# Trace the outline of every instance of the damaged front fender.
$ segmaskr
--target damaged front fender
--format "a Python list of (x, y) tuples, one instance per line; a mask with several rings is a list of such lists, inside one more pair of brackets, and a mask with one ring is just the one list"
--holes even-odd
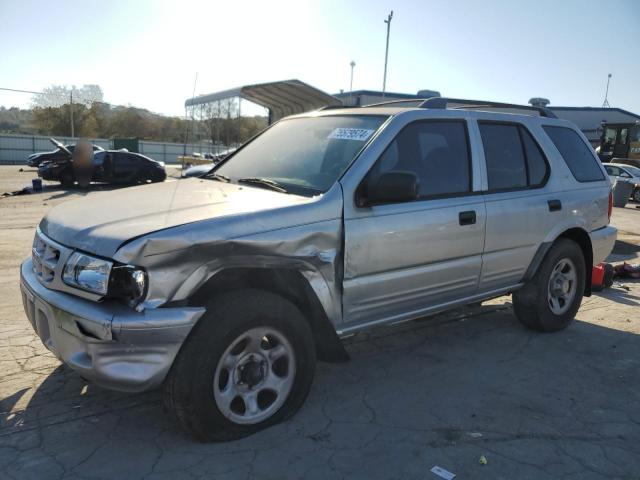
[(335, 326), (342, 320), (341, 297), (342, 259), (342, 192), (338, 184), (323, 196), (312, 202), (248, 214), (227, 216), (166, 229), (132, 241), (122, 246), (114, 256), (117, 261), (143, 267), (148, 271), (149, 289), (142, 307), (155, 308), (167, 303), (187, 300), (213, 277), (226, 270), (239, 268), (284, 269), (297, 271), (307, 280), (329, 320)]

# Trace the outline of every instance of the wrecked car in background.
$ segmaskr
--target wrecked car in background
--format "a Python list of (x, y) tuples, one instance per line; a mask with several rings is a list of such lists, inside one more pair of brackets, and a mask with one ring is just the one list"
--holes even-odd
[(38, 176), (45, 180), (57, 181), (66, 187), (71, 186), (78, 182), (82, 185), (92, 182), (97, 182), (115, 184), (129, 184), (163, 182), (167, 177), (164, 162), (159, 162), (143, 155), (138, 153), (129, 152), (125, 150), (98, 150), (82, 161), (87, 163), (83, 168), (79, 168), (80, 159), (75, 158), (77, 152), (70, 153), (66, 159), (42, 162), (38, 168)]
[[(53, 144), (55, 148), (54, 150), (47, 152), (40, 152), (29, 155), (27, 161), (27, 165), (33, 167), (37, 167), (42, 163), (46, 161), (62, 161), (71, 159), (76, 145), (63, 145), (52, 137), (50, 140)], [(103, 150), (103, 148), (97, 145), (92, 145), (93, 151), (95, 152)]]
[(26, 315), (45, 346), (85, 378), (105, 387), (136, 392), (163, 385), (165, 402), (184, 429), (200, 440), (216, 441), (238, 438), (290, 417), (301, 407), (311, 387), (316, 360), (341, 361), (349, 358), (339, 338), (374, 326), (412, 320), (448, 309), (512, 293), (516, 317), (529, 328), (546, 332), (562, 330), (572, 322), (584, 295), (590, 295), (592, 265), (605, 259), (613, 247), (617, 231), (610, 226), (611, 190), (606, 173), (581, 132), (573, 124), (548, 116), (545, 109), (435, 98), (405, 106), (398, 104), (321, 111), (285, 118), (261, 133), (203, 177), (107, 193), (58, 205), (43, 218), (34, 237), (32, 256), (21, 265), (21, 289)]

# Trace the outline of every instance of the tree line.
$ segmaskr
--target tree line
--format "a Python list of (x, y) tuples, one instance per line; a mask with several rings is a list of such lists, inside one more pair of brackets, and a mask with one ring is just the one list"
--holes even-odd
[[(89, 138), (114, 138), (119, 137), (179, 143), (202, 141), (227, 145), (242, 143), (256, 134), (267, 126), (267, 118), (262, 116), (240, 117), (233, 115), (235, 104), (229, 103), (225, 109), (207, 111), (208, 115), (202, 115), (202, 111), (190, 118), (160, 115), (141, 108), (130, 106), (115, 106), (102, 101), (103, 97), (101, 88), (97, 85), (85, 85), (80, 88), (54, 85), (44, 89), (42, 93), (33, 97), (30, 108), (26, 109), (0, 107), (0, 133), (31, 134), (54, 136), (71, 136), (71, 121), (75, 136)], [(73, 97), (73, 104), (69, 103)]]

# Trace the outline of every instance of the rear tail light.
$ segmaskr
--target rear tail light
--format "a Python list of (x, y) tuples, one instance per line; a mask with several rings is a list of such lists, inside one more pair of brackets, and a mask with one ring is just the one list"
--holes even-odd
[(611, 190), (610, 190), (609, 194), (608, 203), (608, 218), (610, 222), (610, 220), (612, 215), (613, 205), (613, 194)]

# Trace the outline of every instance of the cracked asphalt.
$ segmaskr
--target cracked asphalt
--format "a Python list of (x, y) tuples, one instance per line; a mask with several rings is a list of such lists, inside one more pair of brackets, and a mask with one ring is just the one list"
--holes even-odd
[[(283, 479), (439, 479), (430, 470), (435, 464), (456, 474), (458, 479), (640, 479), (640, 282), (627, 282), (585, 300), (572, 327), (557, 334), (538, 334), (522, 328), (513, 315), (509, 297), (502, 297), (474, 308), (357, 335), (345, 342), (353, 360), (344, 364), (319, 364), (311, 393), (303, 409), (289, 421), (242, 440), (219, 444), (198, 444), (183, 434), (163, 411), (158, 391), (133, 395), (107, 391), (87, 383), (63, 365), (41, 345), (24, 316), (19, 293), (19, 262), (29, 254), (35, 226), (48, 208), (83, 192), (67, 192), (48, 185), (44, 193), (0, 199), (0, 479), (191, 479), (198, 478), (241, 479), (250, 478)], [(612, 260), (638, 261), (640, 239), (640, 209), (615, 209), (613, 222), (622, 232)], [(18, 167), (0, 167), (0, 192), (18, 189), (29, 182), (34, 172), (18, 172)], [(488, 464), (478, 463), (483, 454)]]

